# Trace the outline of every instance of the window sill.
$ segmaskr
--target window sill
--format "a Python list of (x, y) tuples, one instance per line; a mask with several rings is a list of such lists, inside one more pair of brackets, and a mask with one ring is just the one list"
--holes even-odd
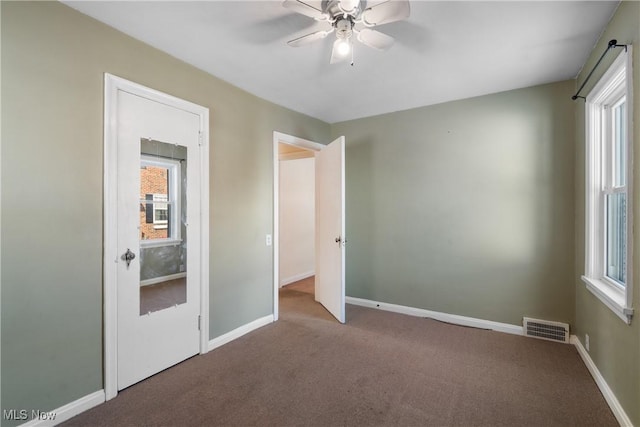
[(180, 245), (183, 241), (176, 239), (151, 239), (147, 240), (140, 240), (140, 248), (151, 248), (169, 246), (175, 246)]
[(622, 320), (627, 324), (631, 324), (631, 319), (633, 315), (633, 308), (626, 306), (626, 302), (624, 294), (613, 289), (612, 287), (601, 280), (582, 276), (582, 280), (586, 285), (587, 289), (593, 294)]

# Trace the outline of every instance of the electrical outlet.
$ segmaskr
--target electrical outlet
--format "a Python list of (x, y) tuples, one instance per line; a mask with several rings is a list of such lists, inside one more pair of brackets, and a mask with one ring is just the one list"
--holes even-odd
[(585, 347), (588, 352), (590, 349), (590, 338), (588, 334), (585, 334)]
[(272, 244), (272, 236), (271, 234), (267, 234), (266, 237), (266, 246), (271, 246)]

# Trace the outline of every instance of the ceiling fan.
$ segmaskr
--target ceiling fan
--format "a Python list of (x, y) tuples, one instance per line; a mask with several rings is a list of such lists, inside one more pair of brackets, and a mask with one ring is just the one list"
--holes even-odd
[(307, 1), (295, 0), (284, 0), (282, 4), (287, 9), (329, 24), (331, 28), (314, 32), (288, 41), (288, 45), (294, 47), (303, 46), (324, 38), (335, 31), (336, 39), (333, 45), (330, 63), (333, 64), (351, 58), (351, 65), (353, 65), (353, 40), (357, 39), (361, 44), (380, 50), (386, 50), (394, 44), (394, 38), (371, 28), (376, 26), (407, 19), (410, 14), (409, 0), (387, 0), (367, 8), (365, 0), (323, 0), (320, 9), (312, 5)]

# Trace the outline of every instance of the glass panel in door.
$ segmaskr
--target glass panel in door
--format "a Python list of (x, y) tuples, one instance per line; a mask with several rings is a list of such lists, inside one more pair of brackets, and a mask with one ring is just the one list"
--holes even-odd
[(149, 315), (154, 312), (183, 304), (187, 301), (186, 270), (186, 184), (187, 152), (186, 147), (152, 140), (143, 139), (141, 143), (139, 221), (140, 257), (140, 315)]

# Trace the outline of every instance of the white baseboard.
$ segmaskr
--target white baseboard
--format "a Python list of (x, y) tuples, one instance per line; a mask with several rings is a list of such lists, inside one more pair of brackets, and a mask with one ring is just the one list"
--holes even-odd
[(346, 303), (398, 313), (403, 314), (420, 317), (425, 317), (449, 323), (465, 326), (491, 330), (518, 335), (523, 335), (523, 330), (522, 326), (503, 323), (451, 314), (411, 307), (387, 303), (352, 297), (346, 297)]
[(26, 423), (21, 425), (21, 427), (36, 427), (54, 426), (70, 419), (75, 416), (96, 406), (105, 402), (105, 394), (104, 390), (99, 390), (56, 409), (49, 411), (40, 411), (41, 419), (33, 419)]
[(152, 285), (163, 282), (182, 278), (186, 277), (186, 272), (181, 272), (175, 274), (164, 276), (148, 279), (140, 281), (140, 286), (145, 286)]
[(634, 427), (631, 421), (613, 392), (600, 372), (587, 351), (575, 334), (570, 337), (570, 343), (574, 344), (579, 354), (596, 383), (617, 420), (621, 426), (628, 427)]
[(273, 323), (274, 319), (273, 314), (257, 319), (249, 323), (235, 329), (227, 333), (213, 339), (209, 341), (208, 347), (208, 351), (211, 351), (240, 337), (252, 331), (271, 323)]
[(280, 280), (279, 286), (282, 287), (287, 285), (298, 281), (315, 275), (315, 271), (313, 270), (308, 272), (307, 272), (288, 277)]

